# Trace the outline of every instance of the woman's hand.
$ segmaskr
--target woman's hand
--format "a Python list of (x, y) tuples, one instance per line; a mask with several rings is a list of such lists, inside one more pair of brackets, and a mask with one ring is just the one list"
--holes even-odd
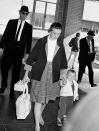
[(31, 71), (32, 68), (33, 67), (27, 64), (25, 64), (24, 69), (24, 70), (29, 71)]
[(26, 71), (24, 77), (23, 78), (23, 82), (30, 82), (30, 78), (28, 76), (29, 71)]
[(79, 96), (76, 96), (74, 99), (74, 101), (78, 101), (79, 100)]

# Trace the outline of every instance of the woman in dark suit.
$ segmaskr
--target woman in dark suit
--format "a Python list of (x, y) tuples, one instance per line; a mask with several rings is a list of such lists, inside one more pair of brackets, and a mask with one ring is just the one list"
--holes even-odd
[(79, 66), (78, 79), (78, 83), (80, 83), (82, 79), (83, 73), (85, 72), (85, 68), (87, 65), (88, 69), (89, 82), (91, 86), (92, 87), (96, 86), (96, 84), (94, 84), (93, 73), (93, 71), (92, 64), (95, 58), (95, 54), (94, 43), (94, 39), (93, 38), (95, 35), (93, 31), (89, 31), (87, 34), (87, 37), (81, 39), (80, 42), (80, 50), (78, 59), (79, 61)]
[[(42, 116), (42, 112), (45, 106), (48, 102), (50, 100), (55, 100), (57, 96), (58, 98), (60, 93), (60, 88), (59, 81), (60, 77), (64, 79), (65, 79), (66, 72), (67, 66), (67, 61), (65, 53), (65, 50), (62, 42), (59, 38), (60, 35), (62, 30), (62, 27), (60, 23), (53, 23), (50, 28), (49, 31), (49, 35), (42, 38), (38, 40), (35, 46), (31, 52), (26, 62), (25, 68), (27, 71), (31, 71), (30, 75), (31, 77), (32, 86), (31, 91), (31, 101), (34, 102), (35, 102), (34, 110), (35, 122), (35, 131), (40, 131), (40, 124), (42, 124), (43, 126), (44, 122)], [(24, 79), (28, 79), (28, 78), (25, 74)]]

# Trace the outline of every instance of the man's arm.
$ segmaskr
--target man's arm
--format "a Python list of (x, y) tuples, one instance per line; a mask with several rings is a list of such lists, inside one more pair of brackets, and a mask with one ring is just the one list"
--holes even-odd
[(10, 29), (11, 20), (9, 20), (6, 27), (1, 39), (0, 44), (0, 48), (2, 48), (3, 49), (7, 41)]
[(24, 57), (22, 61), (23, 65), (25, 63), (28, 57), (31, 50), (32, 38), (32, 26), (30, 25), (29, 29), (27, 35), (28, 33), (28, 38), (27, 36), (28, 40), (27, 38), (26, 52)]

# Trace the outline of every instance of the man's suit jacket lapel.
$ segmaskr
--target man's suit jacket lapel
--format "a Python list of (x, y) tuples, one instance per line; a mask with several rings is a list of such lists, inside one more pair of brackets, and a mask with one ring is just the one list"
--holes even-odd
[(84, 49), (85, 47), (88, 51), (89, 49), (89, 47), (88, 42), (85, 36), (84, 40), (84, 44), (83, 42)]
[(86, 36), (85, 38), (85, 42), (87, 45), (88, 47), (88, 42)]
[(16, 34), (17, 27), (18, 23), (18, 19), (16, 19), (14, 23), (14, 28), (13, 26), (14, 30), (14, 34)]
[(90, 50), (90, 44), (91, 44), (93, 52), (94, 50), (94, 40), (91, 40), (91, 43), (89, 44), (86, 38), (85, 39), (86, 46), (88, 49), (89, 52)]
[(17, 30), (18, 20), (17, 18), (15, 21), (15, 30)]
[(46, 58), (48, 54), (48, 44), (47, 39), (46, 37), (46, 42), (45, 46)]

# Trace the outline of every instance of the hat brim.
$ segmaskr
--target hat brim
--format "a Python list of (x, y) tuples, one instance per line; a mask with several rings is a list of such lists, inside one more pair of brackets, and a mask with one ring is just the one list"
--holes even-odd
[(31, 13), (29, 11), (21, 10), (19, 10), (19, 12), (23, 12), (22, 11), (27, 13)]
[(86, 33), (90, 36), (95, 36), (95, 34)]

